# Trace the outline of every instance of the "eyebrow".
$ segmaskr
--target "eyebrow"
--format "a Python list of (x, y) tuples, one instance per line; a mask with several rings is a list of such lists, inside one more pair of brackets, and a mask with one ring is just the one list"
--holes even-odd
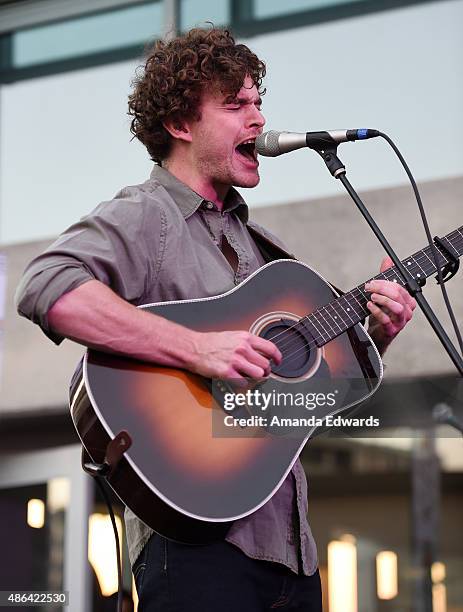
[(259, 99), (253, 100), (243, 97), (236, 97), (234, 98), (227, 98), (225, 101), (226, 104), (231, 104), (235, 103), (244, 104), (251, 104), (262, 105), (262, 99), (261, 97), (257, 98)]

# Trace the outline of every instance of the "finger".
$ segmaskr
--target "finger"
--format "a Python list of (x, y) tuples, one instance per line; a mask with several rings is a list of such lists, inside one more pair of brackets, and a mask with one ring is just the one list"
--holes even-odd
[(375, 293), (371, 294), (371, 301), (378, 305), (386, 308), (395, 315), (399, 317), (403, 316), (405, 308), (405, 305), (390, 298), (388, 296)]
[(407, 297), (407, 301), (406, 299), (408, 306), (412, 309), (410, 310), (414, 311), (417, 305), (416, 301), (405, 289), (405, 291)]
[(373, 293), (384, 295), (398, 302), (402, 302), (406, 300), (405, 295), (402, 293), (405, 291), (401, 286), (396, 283), (389, 281), (376, 279), (366, 283), (365, 288), (368, 292)]
[(417, 305), (416, 301), (408, 292), (405, 288), (401, 288), (401, 292), (402, 302), (410, 311), (410, 316), (408, 320), (412, 318), (413, 314), (413, 312), (415, 309)]
[(265, 374), (264, 368), (258, 366), (245, 359), (238, 359), (233, 364), (233, 369), (235, 370), (244, 376), (252, 378), (259, 379), (263, 378)]
[(378, 306), (372, 302), (367, 302), (367, 306), (370, 311), (375, 318), (383, 325), (387, 326), (392, 324), (390, 316), (386, 313)]
[(416, 300), (410, 295), (406, 289), (394, 282), (377, 279), (367, 282), (365, 288), (367, 292), (385, 295), (397, 302), (407, 304), (414, 310), (416, 307)]
[(380, 272), (383, 272), (394, 265), (392, 259), (388, 256), (384, 258), (383, 259), (380, 266)]
[(264, 370), (264, 375), (267, 376), (269, 375), (271, 369), (269, 360), (260, 353), (256, 351), (251, 348), (250, 347), (246, 354), (248, 361), (260, 367)]
[(400, 288), (400, 301), (409, 308), (410, 308), (412, 312), (415, 310), (416, 306), (416, 301), (408, 292), (405, 288)]
[(411, 320), (413, 316), (413, 310), (407, 303), (405, 306), (405, 312), (404, 310), (406, 320), (407, 322)]
[(269, 359), (271, 359), (277, 364), (281, 363), (282, 355), (276, 344), (268, 340), (266, 340), (256, 335), (252, 335), (251, 340), (251, 347), (262, 354)]

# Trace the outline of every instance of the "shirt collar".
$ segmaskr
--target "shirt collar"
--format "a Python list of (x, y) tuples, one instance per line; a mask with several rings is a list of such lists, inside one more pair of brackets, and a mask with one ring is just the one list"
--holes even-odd
[[(208, 201), (174, 176), (166, 169), (156, 164), (153, 168), (149, 179), (155, 180), (161, 184), (172, 198), (178, 207), (185, 219), (187, 219), (196, 212), (203, 202)], [(226, 197), (223, 210), (227, 212), (234, 211), (243, 223), (247, 223), (249, 216), (248, 207), (244, 200), (235, 188), (231, 187)]]

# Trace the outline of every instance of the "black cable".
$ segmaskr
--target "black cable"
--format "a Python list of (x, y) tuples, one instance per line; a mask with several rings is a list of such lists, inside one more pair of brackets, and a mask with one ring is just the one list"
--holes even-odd
[(104, 484), (103, 485), (104, 478), (100, 476), (96, 475), (95, 478), (97, 484), (102, 494), (108, 508), (109, 513), (114, 532), (116, 548), (117, 562), (118, 586), (117, 608), (117, 612), (122, 612), (123, 599), (122, 580), (122, 574), (121, 557), (120, 544), (118, 532), (114, 514), (110, 500)]
[(389, 136), (383, 132), (378, 132), (379, 136), (385, 139), (395, 152), (406, 172), (410, 180), (418, 205), (423, 224), (427, 237), (431, 251), (432, 256), (436, 267), (439, 283), (451, 322), (460, 348), (460, 352), (463, 357), (463, 344), (462, 337), (449, 300), (438, 259), (438, 253), (430, 232), (426, 215), (415, 180), (405, 160), (397, 147)]

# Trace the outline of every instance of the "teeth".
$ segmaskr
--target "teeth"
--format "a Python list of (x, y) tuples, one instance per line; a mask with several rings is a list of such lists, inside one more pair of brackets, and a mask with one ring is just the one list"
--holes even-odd
[(255, 149), (255, 138), (251, 138), (244, 141), (237, 146), (237, 148), (243, 145), (253, 145), (251, 150), (247, 150), (245, 153), (241, 153), (246, 156), (244, 157), (249, 157), (257, 161), (257, 153)]

